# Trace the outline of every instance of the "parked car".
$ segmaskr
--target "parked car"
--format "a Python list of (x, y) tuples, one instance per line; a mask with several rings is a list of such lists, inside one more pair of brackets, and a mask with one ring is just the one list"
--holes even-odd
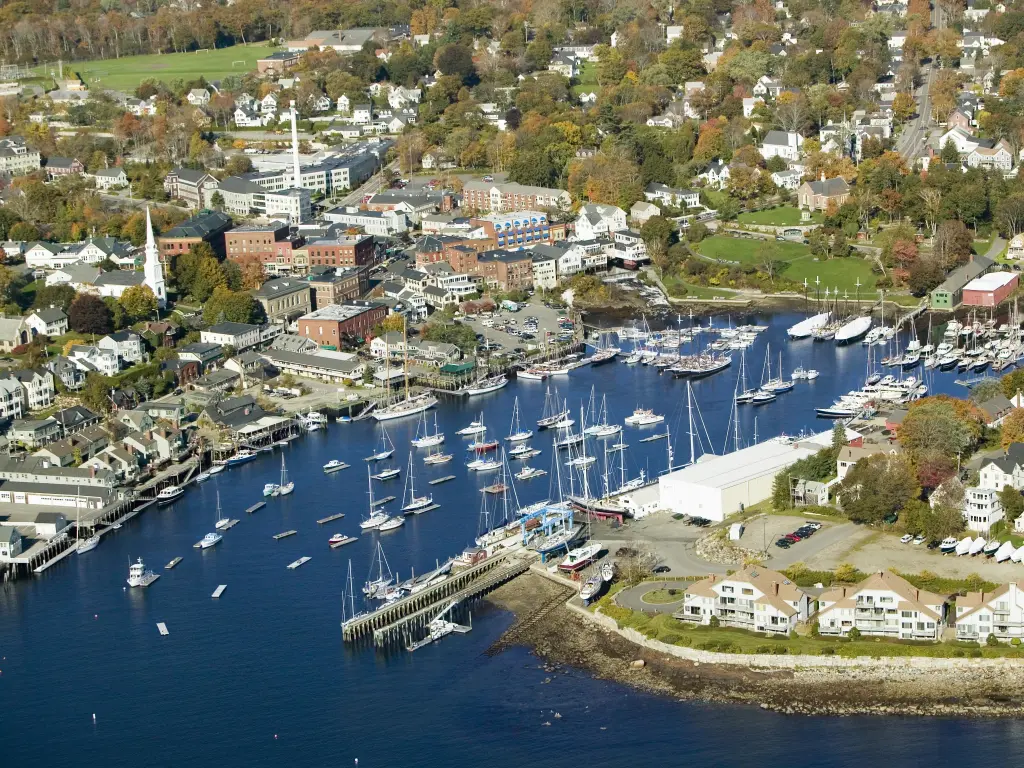
[(667, 573), (671, 570), (669, 566), (663, 565), (659, 565), (654, 568), (652, 572), (656, 574)]
[(776, 546), (783, 549), (787, 549), (791, 546), (793, 542), (785, 538), (781, 538), (775, 542)]
[(925, 542), (926, 540), (925, 536), (920, 534), (914, 538), (914, 542), (912, 542), (916, 545), (919, 545)]
[(914, 537), (908, 533), (901, 537), (900, 542), (903, 544), (908, 544), (912, 541)]
[(491, 175), (485, 175), (482, 180), (489, 183), (494, 181), (494, 177)]

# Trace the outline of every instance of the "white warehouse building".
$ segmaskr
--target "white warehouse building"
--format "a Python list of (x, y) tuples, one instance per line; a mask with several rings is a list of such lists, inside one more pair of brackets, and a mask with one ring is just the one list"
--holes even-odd
[(718, 522), (741, 509), (770, 498), (774, 479), (777, 474), (801, 459), (811, 456), (831, 442), (831, 432), (816, 435), (806, 442), (794, 443), (777, 440), (770, 440), (722, 456), (704, 455), (693, 464), (659, 477), (660, 508), (674, 514), (681, 513), (701, 517)]

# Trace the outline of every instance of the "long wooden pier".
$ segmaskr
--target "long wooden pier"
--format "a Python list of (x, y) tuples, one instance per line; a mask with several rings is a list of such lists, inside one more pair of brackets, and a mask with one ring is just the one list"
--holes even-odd
[(342, 624), (344, 641), (356, 641), (371, 634), (376, 644), (384, 644), (400, 638), (402, 630), (411, 623), (428, 621), (438, 612), (440, 604), (454, 600), (462, 601), (480, 595), (527, 570), (532, 558), (524, 552), (514, 554), (499, 554), (465, 570), (453, 574), (440, 583), (399, 600), (372, 613)]

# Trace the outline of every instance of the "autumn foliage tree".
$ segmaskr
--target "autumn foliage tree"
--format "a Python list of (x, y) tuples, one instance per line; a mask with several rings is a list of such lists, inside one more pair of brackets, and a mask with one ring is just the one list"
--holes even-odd
[(1016, 408), (1009, 413), (1003, 421), (1001, 428), (1001, 443), (1004, 450), (1014, 443), (1024, 443), (1024, 409)]
[(79, 294), (72, 303), (69, 310), (69, 324), (72, 330), (80, 333), (99, 334), (105, 334), (110, 332), (112, 328), (110, 311), (100, 298), (91, 294)]

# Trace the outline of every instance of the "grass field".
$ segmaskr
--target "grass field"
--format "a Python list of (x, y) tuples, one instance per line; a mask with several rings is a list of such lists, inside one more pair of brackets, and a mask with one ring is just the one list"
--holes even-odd
[[(98, 87), (132, 92), (144, 79), (155, 79), (170, 82), (176, 79), (189, 80), (205, 77), (208, 81), (220, 79), (229, 74), (239, 75), (256, 68), (256, 61), (272, 50), (265, 42), (246, 46), (235, 46), (201, 52), (133, 56), (76, 63), (72, 65), (65, 64), (65, 74), (76, 72), (89, 87)], [(36, 69), (42, 75), (47, 75), (54, 66), (45, 65)], [(235, 61), (245, 61), (244, 65), (240, 63), (234, 66)]]
[(692, 299), (736, 299), (736, 294), (732, 291), (696, 285), (686, 282), (673, 275), (663, 276), (663, 283), (670, 296), (677, 297), (684, 297)]
[(864, 298), (875, 295), (875, 284), (878, 278), (871, 270), (871, 263), (855, 254), (847, 258), (824, 260), (816, 260), (811, 254), (809, 247), (800, 243), (755, 239), (745, 239), (717, 235), (704, 240), (699, 247), (701, 254), (708, 258), (747, 264), (756, 264), (762, 248), (771, 246), (775, 248), (777, 258), (789, 264), (781, 273), (782, 277), (800, 284), (806, 278), (813, 291), (814, 279), (819, 277), (822, 290), (826, 287), (849, 292), (851, 299), (857, 290), (858, 278), (860, 283), (860, 296)]
[(739, 224), (754, 225), (792, 226), (810, 223), (820, 223), (823, 215), (819, 212), (813, 212), (809, 222), (802, 222), (800, 209), (792, 206), (781, 206), (776, 208), (740, 213), (737, 218)]
[(597, 79), (597, 64), (594, 62), (584, 62), (577, 79), (578, 83), (570, 88), (572, 93), (577, 96), (583, 93), (588, 93), (593, 92), (600, 93), (601, 89)]

